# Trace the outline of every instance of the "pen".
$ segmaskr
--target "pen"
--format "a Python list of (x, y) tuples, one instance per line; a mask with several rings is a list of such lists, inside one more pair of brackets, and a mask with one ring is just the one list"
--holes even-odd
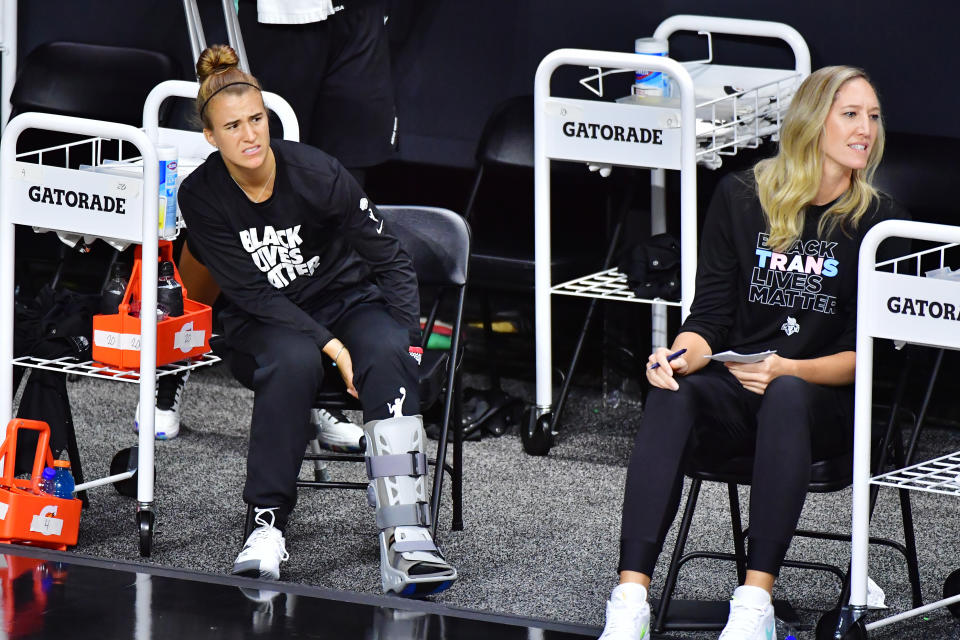
[[(684, 354), (688, 349), (684, 348), (668, 355), (667, 358), (667, 362), (671, 361)], [(650, 366), (647, 370), (652, 370), (658, 368), (660, 365), (659, 361)]]

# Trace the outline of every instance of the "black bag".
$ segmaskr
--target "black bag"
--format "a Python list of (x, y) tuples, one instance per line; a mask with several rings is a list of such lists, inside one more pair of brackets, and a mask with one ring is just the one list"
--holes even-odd
[(628, 285), (637, 297), (648, 299), (659, 298), (671, 301), (678, 301), (681, 293), (680, 278), (680, 245), (671, 234), (664, 233), (652, 236), (648, 240), (636, 244), (624, 251), (620, 259), (619, 270), (627, 276)]
[[(68, 291), (56, 291), (45, 285), (33, 300), (15, 302), (14, 357), (31, 356), (48, 359), (70, 356), (82, 361), (89, 360), (91, 356), (92, 315), (98, 311), (99, 295), (81, 294)], [(50, 428), (50, 449), (55, 459), (66, 448), (74, 428), (66, 387), (66, 374), (38, 369), (30, 369), (30, 374), (23, 392), (16, 417), (46, 422)], [(18, 437), (16, 473), (31, 471), (38, 435), (32, 431), (23, 431)], [(15, 367), (14, 393), (19, 386), (26, 368)], [(79, 467), (79, 461), (72, 461), (75, 467)]]

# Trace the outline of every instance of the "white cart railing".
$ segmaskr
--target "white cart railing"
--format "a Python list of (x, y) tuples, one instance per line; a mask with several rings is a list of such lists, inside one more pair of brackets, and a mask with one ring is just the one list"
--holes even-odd
[[(53, 230), (141, 243), (143, 252), (141, 312), (144, 318), (156, 318), (158, 253), (158, 162), (154, 145), (142, 131), (128, 125), (50, 114), (24, 113), (10, 120), (0, 143), (0, 423), (5, 424), (12, 418), (12, 368), (13, 364), (15, 225), (36, 226)], [(118, 176), (24, 162), (16, 158), (16, 145), (22, 133), (31, 128), (49, 130), (127, 142), (133, 145), (143, 159), (142, 178)], [(154, 472), (153, 460), (156, 365), (156, 322), (145, 321), (141, 323), (140, 350), (140, 403), (143, 408), (140, 429), (137, 492), (139, 523), (148, 522), (152, 536)], [(78, 209), (81, 194), (91, 201), (95, 195), (103, 203), (109, 198), (114, 204), (110, 207)], [(47, 203), (36, 195), (46, 189), (62, 189), (61, 205)]]
[[(959, 602), (958, 595), (880, 620), (865, 624), (862, 618), (867, 612), (867, 588), (870, 485), (875, 484), (948, 495), (960, 495), (960, 485), (956, 485), (960, 463), (960, 452), (870, 478), (871, 438), (871, 417), (873, 382), (873, 339), (881, 338), (952, 349), (960, 349), (960, 334), (955, 327), (960, 315), (960, 281), (923, 277), (923, 258), (939, 258), (938, 268), (946, 267), (945, 252), (960, 243), (960, 227), (908, 221), (892, 220), (878, 224), (866, 234), (860, 249), (858, 284), (854, 454), (852, 516), (851, 594), (849, 604), (842, 608), (836, 622), (835, 638), (866, 637), (867, 631)], [(881, 242), (890, 236), (939, 243), (938, 247), (879, 264), (876, 260), (876, 252)], [(892, 263), (893, 272), (876, 269)]]
[[(144, 110), (144, 130), (121, 124), (49, 114), (24, 113), (10, 121), (0, 144), (0, 319), (0, 424), (5, 424), (12, 416), (12, 365), (140, 384), (140, 421), (137, 470), (137, 516), (141, 555), (150, 555), (154, 523), (154, 418), (156, 378), (220, 361), (210, 353), (200, 359), (155, 367), (156, 323), (141, 321), (140, 371), (126, 371), (69, 358), (43, 359), (30, 356), (13, 359), (14, 225), (19, 225), (143, 245), (141, 319), (155, 318), (158, 246), (158, 164), (155, 145), (173, 144), (179, 147), (181, 177), (200, 164), (213, 149), (201, 133), (158, 127), (157, 112), (165, 99), (171, 97), (195, 98), (199, 87), (196, 82), (168, 81), (158, 84), (147, 97)], [(123, 213), (76, 208), (65, 195), (56, 205), (31, 197), (31, 190), (47, 187), (75, 193), (123, 198)], [(26, 129), (42, 129), (91, 137), (72, 143), (16, 154), (17, 140)], [(285, 139), (298, 141), (300, 128), (291, 106), (277, 94), (263, 92), (264, 103), (280, 117)], [(109, 159), (114, 172), (107, 174), (70, 168), (71, 153), (88, 158), (94, 167)], [(80, 489), (123, 480), (133, 475), (129, 472), (81, 484)], [(117, 140), (115, 157), (104, 158), (104, 148)], [(124, 155), (122, 142), (130, 143), (137, 151)]]
[[(777, 137), (782, 117), (797, 86), (810, 72), (810, 55), (802, 36), (790, 26), (773, 22), (681, 15), (662, 22), (654, 36), (664, 39), (681, 30), (697, 31), (710, 37), (711, 32), (781, 39), (788, 43), (796, 57), (794, 70), (725, 66), (712, 63), (712, 49), (707, 60), (682, 64), (670, 58), (618, 52), (563, 49), (548, 54), (537, 68), (534, 91), (535, 127), (535, 260), (536, 404), (521, 426), (525, 450), (531, 453), (546, 453), (556, 432), (553, 410), (551, 294), (640, 302), (652, 305), (653, 345), (667, 344), (666, 306), (677, 305), (686, 318), (693, 298), (697, 255), (696, 164), (717, 168), (725, 155), (735, 154), (740, 148), (757, 146), (763, 138)], [(679, 303), (638, 298), (626, 287), (626, 276), (613, 268), (554, 286), (551, 276), (550, 167), (553, 160), (579, 161), (592, 164), (651, 168), (651, 233), (666, 232), (665, 169), (680, 170), (681, 296)], [(669, 75), (674, 95), (668, 98), (623, 99), (616, 102), (556, 97), (551, 95), (550, 84), (554, 71), (566, 64), (594, 68), (598, 74), (581, 82), (596, 79), (600, 90), (587, 87), (602, 98), (602, 78), (609, 73), (640, 68)], [(719, 88), (736, 87), (731, 94), (698, 96), (698, 87)], [(562, 391), (556, 414), (566, 397)]]

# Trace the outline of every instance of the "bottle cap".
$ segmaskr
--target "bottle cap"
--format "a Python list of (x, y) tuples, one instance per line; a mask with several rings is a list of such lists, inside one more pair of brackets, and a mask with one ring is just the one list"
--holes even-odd
[(664, 56), (668, 54), (669, 50), (668, 41), (651, 37), (645, 37), (635, 39), (635, 53), (647, 54)]
[(69, 468), (71, 463), (67, 460), (55, 460), (53, 464), (55, 468)]
[(174, 277), (174, 266), (172, 262), (168, 261), (164, 261), (160, 263), (158, 274), (158, 277)]
[(55, 470), (51, 467), (46, 467), (42, 473), (43, 478), (48, 479), (52, 479), (55, 475)]
[(166, 145), (158, 145), (156, 148), (157, 157), (159, 161), (164, 161), (177, 160), (178, 150), (176, 146)]

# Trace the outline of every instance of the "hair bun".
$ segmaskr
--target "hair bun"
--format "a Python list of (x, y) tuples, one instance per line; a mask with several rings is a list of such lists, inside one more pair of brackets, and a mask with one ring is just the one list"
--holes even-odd
[(228, 45), (220, 44), (216, 44), (209, 47), (202, 52), (196, 64), (196, 72), (201, 83), (210, 76), (237, 67), (239, 63), (239, 59), (234, 49)]

